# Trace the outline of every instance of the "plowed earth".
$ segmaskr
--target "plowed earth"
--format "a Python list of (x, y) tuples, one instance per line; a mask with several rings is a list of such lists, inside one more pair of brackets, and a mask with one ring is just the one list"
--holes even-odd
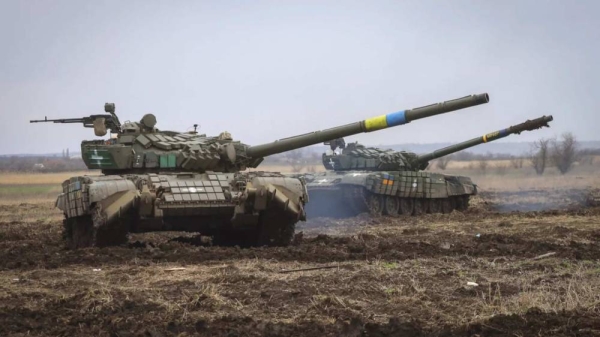
[[(489, 195), (475, 201), (472, 209), (464, 213), (391, 218), (314, 219), (299, 225), (293, 246), (283, 248), (263, 248), (213, 247), (206, 238), (183, 233), (149, 233), (132, 235), (127, 246), (97, 249), (66, 250), (61, 239), (61, 217), (51, 203), (0, 205), (0, 336), (139, 336), (264, 336), (319, 336), (334, 335), (357, 336), (600, 336), (600, 209), (569, 204), (559, 210), (508, 212), (495, 202), (509, 197), (504, 194), (496, 199)], [(301, 271), (297, 269), (326, 267)]]

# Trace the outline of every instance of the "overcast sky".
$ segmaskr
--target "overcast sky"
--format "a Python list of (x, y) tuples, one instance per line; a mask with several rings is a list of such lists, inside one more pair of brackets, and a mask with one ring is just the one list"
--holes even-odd
[(121, 121), (138, 120), (146, 113), (154, 113), (161, 129), (187, 130), (197, 122), (202, 133), (213, 135), (225, 130), (246, 144), (257, 144), (383, 114), (482, 92), (490, 93), (490, 103), (379, 132), (350, 137), (346, 141), (360, 141), (370, 145), (406, 143), (456, 142), (546, 114), (555, 116), (551, 129), (509, 137), (506, 141), (527, 141), (571, 131), (581, 140), (599, 140), (600, 113), (597, 102), (600, 97), (600, 1), (318, 1), (209, 1), (0, 1), (0, 154), (60, 152), (65, 147), (78, 152), (81, 139), (94, 139), (93, 130), (76, 125), (29, 124), (29, 119), (80, 117), (103, 112), (104, 102), (115, 102)]

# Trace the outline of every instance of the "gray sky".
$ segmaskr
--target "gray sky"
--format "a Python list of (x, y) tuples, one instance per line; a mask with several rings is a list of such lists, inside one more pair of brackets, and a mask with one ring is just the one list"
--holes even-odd
[(552, 129), (510, 137), (506, 141), (528, 141), (572, 131), (582, 140), (599, 140), (600, 112), (594, 102), (600, 97), (600, 21), (600, 1), (342, 1), (255, 1), (0, 1), (0, 125), (0, 154), (60, 152), (65, 147), (78, 152), (80, 139), (94, 139), (93, 130), (76, 125), (28, 124), (29, 119), (80, 117), (103, 112), (104, 102), (115, 102), (121, 120), (139, 120), (144, 113), (155, 113), (161, 129), (186, 130), (198, 122), (201, 132), (216, 135), (225, 129), (244, 143), (255, 144), (471, 94), (489, 92), (491, 103), (378, 132), (348, 138), (371, 145), (413, 142), (424, 143), (462, 140), (546, 114), (555, 115)]

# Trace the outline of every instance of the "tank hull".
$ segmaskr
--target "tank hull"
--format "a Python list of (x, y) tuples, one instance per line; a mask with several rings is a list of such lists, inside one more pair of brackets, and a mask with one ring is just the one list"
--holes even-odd
[(307, 189), (312, 202), (306, 206), (307, 218), (322, 217), (339, 217), (354, 216), (364, 212), (368, 212), (374, 215), (386, 215), (395, 216), (400, 214), (411, 215), (419, 215), (425, 213), (449, 213), (455, 210), (467, 210), (470, 196), (477, 194), (477, 187), (469, 177), (447, 175), (429, 172), (399, 171), (346, 171), (342, 172), (328, 171), (321, 173), (306, 175)]
[(92, 246), (108, 246), (121, 244), (127, 241), (127, 234), (133, 232), (164, 231), (190, 231), (212, 236), (220, 243), (233, 243), (250, 246), (263, 245), (288, 245), (293, 237), (295, 224), (305, 218), (305, 204), (308, 200), (306, 185), (302, 179), (286, 177), (277, 173), (256, 172), (248, 173), (170, 173), (163, 173), (73, 177), (63, 183), (63, 192), (57, 199), (56, 206), (65, 213), (65, 237), (70, 246), (77, 248)]

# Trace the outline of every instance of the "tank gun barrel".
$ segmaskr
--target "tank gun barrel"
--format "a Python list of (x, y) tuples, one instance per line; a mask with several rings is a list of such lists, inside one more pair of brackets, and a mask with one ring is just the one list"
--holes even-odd
[(486, 134), (481, 137), (473, 138), (473, 139), (438, 150), (417, 157), (417, 162), (423, 163), (432, 160), (473, 147), (480, 144), (489, 142), (506, 137), (512, 134), (519, 134), (524, 131), (531, 131), (545, 127), (549, 127), (548, 123), (553, 120), (553, 116), (543, 116), (539, 118), (527, 121), (523, 123), (490, 133)]
[(487, 103), (489, 102), (489, 95), (486, 93), (469, 96), (413, 109), (400, 111), (341, 126), (278, 140), (274, 142), (249, 147), (246, 152), (247, 156), (254, 158), (259, 158), (316, 144), (360, 133), (365, 133), (405, 124), (415, 120)]

